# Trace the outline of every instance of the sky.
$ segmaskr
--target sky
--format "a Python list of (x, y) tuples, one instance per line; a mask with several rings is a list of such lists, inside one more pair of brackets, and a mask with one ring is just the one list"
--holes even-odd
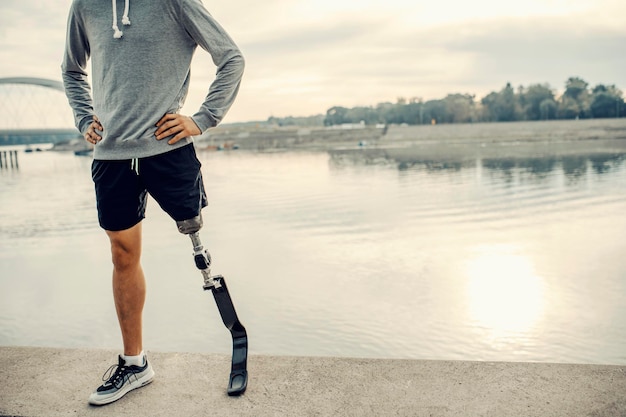
[[(626, 0), (436, 0), (203, 0), (204, 4), (240, 47), (246, 59), (246, 71), (238, 98), (224, 122), (265, 120), (269, 117), (306, 116), (323, 113), (333, 106), (370, 106), (403, 98), (439, 99), (451, 93), (475, 94), (477, 100), (509, 83), (514, 86), (546, 83), (561, 93), (568, 77), (579, 76), (591, 84), (613, 84), (626, 91)], [(0, 0), (0, 77), (29, 76), (59, 80), (67, 14), (71, 0)], [(192, 65), (192, 82), (184, 113), (193, 114), (201, 104), (216, 71), (208, 54), (200, 49)]]

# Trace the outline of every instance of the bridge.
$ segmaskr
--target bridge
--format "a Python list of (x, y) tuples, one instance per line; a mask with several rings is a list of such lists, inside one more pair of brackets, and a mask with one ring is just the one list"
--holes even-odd
[(16, 145), (67, 142), (81, 137), (74, 125), (72, 113), (64, 93), (63, 84), (59, 81), (41, 78), (29, 77), (10, 77), (8, 78), (0, 78), (0, 145)]

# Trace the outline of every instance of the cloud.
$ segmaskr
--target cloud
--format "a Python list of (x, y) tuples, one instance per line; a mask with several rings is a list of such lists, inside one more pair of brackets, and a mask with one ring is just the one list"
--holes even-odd
[(352, 40), (360, 38), (367, 29), (371, 27), (369, 22), (354, 22), (342, 23), (338, 22), (336, 23), (326, 23), (313, 26), (309, 25), (303, 28), (284, 30), (267, 35), (262, 39), (244, 43), (243, 46), (257, 56), (270, 55), (298, 54), (316, 52), (323, 54), (324, 50), (330, 47), (335, 48)]
[[(363, 0), (359, 2), (339, 2), (335, 0), (238, 0), (229, 2), (205, 2), (210, 11), (242, 48), (248, 64), (240, 95), (227, 120), (265, 119), (269, 116), (306, 115), (324, 112), (334, 105), (372, 105), (402, 97), (440, 98), (455, 92), (476, 94), (479, 98), (510, 83), (515, 85), (547, 82), (560, 90), (568, 76), (580, 76), (591, 84), (610, 83), (626, 89), (626, 28), (623, 24), (626, 3), (621, 0), (573, 0), (565, 3), (561, 0), (528, 0), (522, 4), (489, 0), (459, 3), (455, 0), (441, 0), (435, 3), (409, 2), (398, 0)], [(60, 79), (59, 69), (64, 43), (66, 15), (72, 0), (4, 0), (0, 5), (0, 77), (20, 75)], [(194, 112), (205, 95), (216, 70), (207, 54), (200, 52), (195, 56), (192, 71), (192, 86), (186, 108)]]
[(626, 74), (623, 70), (626, 66), (626, 32), (600, 27), (586, 27), (579, 25), (575, 20), (543, 19), (500, 21), (478, 27), (471, 25), (466, 26), (466, 35), (453, 38), (441, 34), (442, 29), (438, 29), (441, 45), (452, 54), (467, 54), (472, 57), (473, 64), (464, 75), (465, 79), (477, 87), (492, 86), (495, 78), (504, 85), (507, 80), (517, 84), (548, 82), (554, 87), (561, 87), (569, 76), (578, 75), (594, 83), (614, 83), (626, 88)]
[(66, 16), (71, 0), (11, 0), (0, 4), (0, 63), (0, 76), (4, 77), (13, 76), (37, 76), (56, 79), (60, 79), (60, 65), (64, 44)]

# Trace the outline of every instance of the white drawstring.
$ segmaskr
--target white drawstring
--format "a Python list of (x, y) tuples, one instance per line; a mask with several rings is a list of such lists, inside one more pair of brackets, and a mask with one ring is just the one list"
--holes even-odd
[(138, 158), (134, 158), (132, 159), (131, 160), (131, 170), (134, 170), (138, 176), (139, 174), (139, 160)]
[[(113, 22), (112, 28), (114, 31), (114, 38), (118, 39), (123, 36), (123, 32), (119, 28), (117, 24), (117, 19), (116, 0), (112, 0), (112, 4)], [(125, 0), (125, 4), (124, 13), (122, 19), (123, 25), (130, 25), (131, 23), (128, 16), (129, 10), (129, 0)]]
[(125, 5), (124, 12), (122, 20), (123, 25), (130, 25), (131, 23), (128, 16), (129, 12), (129, 0), (125, 0)]

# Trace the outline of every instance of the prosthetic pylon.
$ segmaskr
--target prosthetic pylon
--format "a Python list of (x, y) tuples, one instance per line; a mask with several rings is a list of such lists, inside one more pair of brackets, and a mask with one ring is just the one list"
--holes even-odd
[(192, 219), (177, 222), (178, 229), (181, 233), (189, 235), (193, 244), (195, 264), (202, 274), (204, 279), (203, 290), (211, 290), (223, 322), (231, 334), (233, 342), (232, 363), (227, 393), (231, 396), (237, 396), (243, 394), (247, 387), (247, 360), (248, 342), (246, 330), (239, 320), (223, 276), (219, 275), (211, 276), (210, 270), (211, 260), (209, 252), (204, 249), (199, 237), (199, 231), (202, 226), (202, 219), (200, 215)]

